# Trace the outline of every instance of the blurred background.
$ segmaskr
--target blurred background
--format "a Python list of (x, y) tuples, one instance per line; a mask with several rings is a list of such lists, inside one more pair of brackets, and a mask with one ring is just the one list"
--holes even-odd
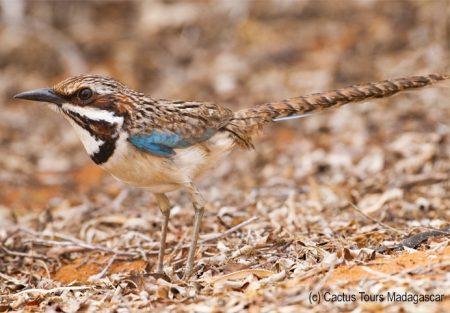
[[(200, 246), (197, 256), (199, 266), (194, 290), (205, 297), (193, 298), (191, 291), (184, 293), (160, 280), (127, 272), (150, 273), (154, 268), (162, 218), (150, 192), (121, 184), (92, 163), (70, 125), (42, 104), (13, 100), (15, 94), (25, 90), (50, 86), (71, 75), (92, 73), (112, 76), (133, 88), (157, 98), (216, 102), (235, 110), (261, 103), (377, 80), (437, 72), (449, 72), (450, 2), (446, 0), (328, 0), (92, 1), (46, 1), (0, 0), (0, 249), (0, 271), (8, 283), (0, 283), (0, 295), (12, 285), (18, 288), (53, 288), (76, 281), (84, 282), (101, 271), (110, 256), (102, 250), (89, 252), (56, 246), (56, 240), (70, 240), (69, 235), (85, 242), (133, 253), (135, 261), (115, 262), (110, 272), (121, 272), (121, 276), (109, 276), (110, 282), (100, 282), (99, 288), (87, 292), (95, 303), (140, 298), (160, 299), (160, 305), (176, 301), (182, 312), (189, 301), (201, 301), (205, 307), (224, 311), (224, 302), (235, 307), (234, 297), (241, 297), (243, 305), (237, 311), (270, 303), (276, 312), (282, 304), (298, 302), (306, 287), (322, 288), (333, 267), (319, 281), (303, 280), (311, 271), (323, 272), (334, 255), (343, 263), (357, 255), (350, 267), (372, 259), (376, 250), (394, 255), (398, 252), (386, 248), (421, 230), (448, 227), (450, 219), (450, 122), (449, 88), (431, 88), (379, 100), (342, 107), (299, 120), (288, 121), (267, 127), (252, 151), (235, 151), (197, 182), (208, 204), (200, 236), (219, 234), (254, 217), (250, 224), (226, 237)], [(171, 252), (167, 255), (165, 271), (170, 277), (185, 264), (193, 211), (184, 192), (169, 194), (174, 206), (167, 239)], [(236, 284), (213, 293), (209, 278), (245, 268), (265, 269), (282, 275), (272, 281), (302, 278), (284, 288), (267, 285), (274, 293), (256, 292), (252, 279), (249, 293), (239, 291)], [(438, 259), (436, 255), (415, 259), (408, 253), (408, 264), (389, 262), (386, 278), (395, 272), (403, 273), (402, 280), (384, 281), (427, 293), (422, 272), (418, 281), (404, 270), (423, 263), (425, 274)], [(348, 290), (380, 291), (379, 283), (369, 279), (363, 269)], [(430, 271), (429, 284), (449, 291), (446, 266)], [(434, 253), (449, 244), (430, 241), (421, 247)], [(314, 310), (334, 312), (347, 303), (321, 303), (328, 308)], [(351, 208), (349, 200), (377, 222)], [(7, 310), (11, 302), (5, 296), (0, 309)], [(354, 277), (350, 270), (341, 274), (345, 279)], [(145, 300), (140, 309), (154, 306)], [(56, 306), (53, 293), (45, 293)], [(361, 247), (371, 250), (361, 257)], [(25, 257), (40, 254), (43, 260)], [(43, 244), (41, 239), (53, 239), (52, 243)], [(35, 306), (43, 299), (26, 304)], [(14, 310), (26, 302), (17, 302)]]
[[(228, 0), (193, 1), (43, 1), (1, 0), (0, 8), (0, 203), (7, 208), (40, 210), (63, 200), (76, 204), (83, 197), (106, 204), (125, 187), (92, 165), (71, 127), (60, 117), (38, 104), (13, 100), (12, 96), (20, 91), (52, 85), (68, 76), (84, 73), (93, 73), (111, 76), (138, 90), (154, 97), (217, 102), (233, 109), (358, 83), (409, 75), (448, 71), (449, 51), (449, 0), (383, 1), (363, 0), (349, 1), (266, 0), (262, 1)], [(307, 119), (279, 124), (265, 132), (256, 152), (236, 152), (203, 182), (209, 199), (216, 199), (220, 194), (212, 185), (222, 188), (221, 184), (251, 188), (268, 185), (267, 181), (288, 171), (290, 185), (303, 187), (305, 177), (330, 167), (340, 169), (344, 164), (356, 165), (373, 144), (379, 150), (405, 127), (412, 129), (434, 129), (436, 121), (448, 121), (447, 103), (437, 103), (438, 93), (420, 92), (413, 95), (373, 104), (353, 106)], [(335, 148), (350, 153), (329, 163), (325, 155)], [(136, 192), (144, 207), (152, 200), (140, 191)], [(339, 171), (338, 175), (344, 180), (347, 174)], [(406, 122), (398, 125), (399, 117)]]

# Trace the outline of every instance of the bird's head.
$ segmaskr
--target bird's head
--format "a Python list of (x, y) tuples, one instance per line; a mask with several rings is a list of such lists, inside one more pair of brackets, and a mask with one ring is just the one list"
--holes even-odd
[(50, 107), (63, 114), (64, 117), (70, 121), (81, 138), (86, 150), (97, 163), (96, 156), (107, 143), (114, 144), (119, 135), (121, 129), (129, 117), (132, 106), (136, 105), (143, 95), (134, 91), (123, 84), (113, 79), (101, 76), (93, 75), (82, 75), (69, 78), (57, 84), (51, 88), (47, 88), (37, 89), (20, 93), (14, 96), (15, 98), (49, 103)]
[(14, 98), (43, 102), (47, 103), (69, 117), (73, 117), (73, 115), (80, 115), (90, 119), (99, 120), (103, 117), (106, 122), (115, 120), (114, 117), (122, 117), (126, 115), (130, 106), (135, 99), (133, 99), (142, 95), (132, 90), (123, 84), (111, 78), (95, 75), (82, 75), (69, 78), (60, 82), (51, 88), (47, 88), (37, 89), (20, 93), (14, 96)]

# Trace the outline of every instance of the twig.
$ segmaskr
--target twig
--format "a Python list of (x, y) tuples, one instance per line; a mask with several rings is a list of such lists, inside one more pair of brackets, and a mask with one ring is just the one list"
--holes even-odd
[(320, 274), (323, 272), (328, 271), (326, 270), (330, 268), (326, 268), (323, 266), (319, 266), (309, 270), (303, 274), (294, 278), (294, 280), (297, 284), (298, 283), (312, 277)]
[[(128, 252), (120, 250), (116, 250), (105, 247), (100, 245), (96, 245), (90, 244), (74, 237), (60, 233), (54, 232), (47, 232), (41, 233), (21, 227), (19, 229), (34, 236), (39, 237), (46, 236), (53, 237), (57, 237), (66, 241), (60, 241), (40, 239), (30, 239), (26, 242), (30, 242), (43, 245), (54, 246), (63, 246), (68, 247), (73, 246), (77, 246), (87, 250), (96, 250), (113, 254), (117, 254), (117, 256), (134, 257), (139, 254), (135, 252)], [(155, 253), (150, 250), (149, 254), (153, 255)]]
[(377, 270), (372, 269), (367, 266), (362, 266), (361, 269), (379, 278), (383, 279), (387, 281), (393, 281), (401, 285), (406, 283), (410, 286), (417, 292), (421, 292), (420, 288), (418, 288), (411, 278), (407, 277), (404, 277), (407, 275), (401, 275), (404, 273), (391, 273), (389, 274), (377, 271)]
[(448, 262), (430, 264), (421, 266), (413, 267), (415, 268), (409, 268), (401, 271), (397, 274), (403, 275), (418, 274), (424, 274), (428, 272), (432, 272), (435, 273), (434, 271), (440, 268), (446, 267), (450, 266), (450, 261), (446, 261)]
[(26, 283), (24, 283), (13, 277), (0, 272), (0, 278), (2, 278), (2, 279), (10, 282), (16, 285), (19, 285), (26, 286)]
[(245, 227), (246, 225), (250, 224), (255, 221), (259, 218), (255, 216), (251, 218), (235, 226), (234, 226), (219, 234), (211, 235), (210, 237), (202, 239), (199, 244), (203, 244), (207, 242), (217, 240), (226, 237), (234, 232), (235, 232), (241, 228)]
[(132, 257), (136, 256), (136, 253), (129, 252), (118, 250), (110, 249), (103, 246), (96, 245), (92, 245), (78, 240), (74, 242), (68, 241), (57, 241), (53, 240), (35, 239), (30, 239), (23, 242), (30, 242), (36, 244), (44, 245), (49, 246), (62, 246), (66, 247), (71, 246), (78, 246), (87, 250), (96, 250), (109, 253), (112, 254), (116, 254), (120, 256), (127, 256)]
[(155, 248), (159, 248), (159, 242), (158, 242), (146, 235), (137, 231), (129, 230), (124, 230), (126, 231), (119, 232), (113, 235), (103, 238), (102, 239), (97, 241), (98, 242), (102, 242), (110, 240), (114, 238), (127, 236), (125, 237), (135, 237), (143, 240), (148, 242), (151, 246), (155, 245)]
[(0, 244), (2, 244), (3, 245), (8, 239), (12, 237), (21, 230), (18, 229), (16, 229), (14, 230), (5, 236), (5, 239), (4, 237)]
[(111, 206), (112, 209), (116, 211), (120, 208), (120, 206), (124, 200), (125, 200), (129, 193), (129, 190), (127, 189), (123, 189), (116, 198), (112, 201)]
[[(41, 239), (30, 239), (23, 242), (30, 242), (36, 244), (51, 246), (57, 246), (70, 247), (77, 246), (84, 249), (89, 250), (96, 250), (112, 254), (116, 257), (136, 257), (140, 253), (133, 252), (129, 252), (118, 250), (110, 249), (103, 246), (90, 244), (78, 239), (64, 234), (58, 233), (41, 233), (28, 229), (20, 227), (19, 229), (22, 231), (37, 237), (47, 236), (51, 236), (60, 238), (66, 241), (61, 241)], [(230, 228), (222, 233), (213, 235), (200, 241), (200, 244), (203, 244), (207, 242), (217, 240), (226, 237), (240, 229), (245, 226), (257, 220), (259, 217), (253, 217), (235, 226)], [(157, 251), (148, 251), (145, 255), (152, 255), (157, 254)], [(185, 244), (178, 248), (185, 248), (190, 246), (189, 244)], [(143, 238), (146, 239), (151, 239), (149, 238)], [(28, 256), (26, 255), (20, 255), (23, 256)]]
[(14, 295), (14, 296), (18, 296), (22, 294), (32, 293), (43, 294), (53, 293), (60, 292), (67, 290), (75, 291), (76, 290), (84, 290), (91, 289), (94, 287), (86, 286), (69, 286), (67, 287), (61, 287), (50, 289), (29, 289), (21, 291), (15, 294)]
[(171, 260), (172, 258), (171, 264), (174, 268), (180, 263), (184, 262), (185, 258), (186, 257), (182, 257), (177, 260), (174, 260), (174, 258), (178, 251), (183, 248), (188, 247), (190, 246), (188, 245), (183, 245), (182, 242), (184, 242), (186, 238), (188, 233), (187, 230), (185, 230), (179, 240), (179, 241), (176, 246), (172, 249), (171, 254)]
[(34, 236), (38, 237), (42, 237), (46, 236), (51, 237), (57, 237), (64, 240), (76, 243), (86, 244), (84, 241), (68, 235), (56, 232), (44, 232), (40, 233), (33, 230), (22, 227), (18, 227), (19, 230)]
[(316, 285), (313, 290), (314, 293), (316, 293), (322, 289), (327, 281), (328, 281), (334, 272), (336, 265), (337, 261), (337, 257), (336, 254), (333, 254), (332, 253), (330, 262), (326, 262), (328, 263), (328, 269), (326, 273)]
[(372, 269), (370, 267), (366, 266), (361, 266), (361, 269), (371, 274), (380, 278), (383, 278), (388, 280), (392, 280), (398, 283), (404, 283), (405, 281), (405, 279), (401, 277), (397, 277), (398, 273), (389, 273), (389, 274)]
[[(210, 237), (202, 239), (199, 243), (200, 244), (204, 244), (207, 242), (217, 240), (225, 237), (228, 236), (234, 232), (235, 232), (241, 228), (257, 220), (259, 218), (257, 217), (253, 217), (235, 226), (230, 228), (223, 232), (224, 233), (210, 235)], [(182, 248), (186, 248), (190, 247), (190, 244), (186, 244), (182, 245), (178, 244), (172, 251), (172, 255), (178, 250)], [(180, 263), (184, 262), (185, 258), (180, 258), (180, 259), (173, 261), (172, 262), (172, 266), (176, 266)]]
[(402, 231), (388, 225), (372, 217), (365, 213), (361, 210), (353, 203), (349, 201), (348, 203), (350, 204), (351, 208), (352, 208), (368, 219), (381, 226), (388, 229), (398, 233), (401, 233)]
[(38, 260), (37, 263), (41, 264), (45, 271), (47, 275), (47, 278), (51, 279), (50, 271), (49, 270), (47, 264), (42, 260)]
[[(135, 231), (128, 231), (128, 235), (133, 235), (148, 242), (152, 244), (159, 244), (159, 242), (156, 242), (151, 238), (142, 233)], [(158, 248), (160, 247), (158, 246), (157, 246)]]
[(107, 273), (116, 259), (117, 255), (115, 253), (109, 260), (107, 264), (99, 274), (93, 275), (89, 277), (88, 281), (95, 281), (100, 279), (104, 277)]
[(400, 187), (403, 188), (410, 188), (415, 186), (426, 185), (434, 184), (443, 182), (449, 180), (449, 175), (445, 173), (426, 173), (424, 174), (414, 175), (407, 177), (404, 181), (400, 183)]
[(35, 255), (21, 252), (13, 251), (12, 251), (1, 245), (0, 244), (0, 249), (2, 249), (6, 254), (14, 256), (25, 257), (37, 259), (46, 260), (52, 259), (52, 257), (36, 254)]

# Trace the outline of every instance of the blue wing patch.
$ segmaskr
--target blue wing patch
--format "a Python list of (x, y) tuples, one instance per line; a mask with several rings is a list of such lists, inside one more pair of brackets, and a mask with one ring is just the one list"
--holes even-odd
[(151, 139), (148, 138), (150, 137), (142, 136), (132, 136), (128, 139), (134, 146), (141, 150), (144, 150), (151, 153), (159, 156), (163, 156), (167, 157), (175, 154), (174, 150), (171, 148), (163, 145), (152, 143)]
[(154, 130), (150, 134), (140, 135), (136, 135), (130, 136), (128, 140), (137, 148), (159, 156), (169, 157), (175, 154), (174, 148), (186, 148), (191, 146), (197, 143), (207, 140), (212, 137), (216, 130), (211, 129), (207, 129), (201, 136), (196, 137), (187, 139), (175, 133), (167, 132), (163, 132)]

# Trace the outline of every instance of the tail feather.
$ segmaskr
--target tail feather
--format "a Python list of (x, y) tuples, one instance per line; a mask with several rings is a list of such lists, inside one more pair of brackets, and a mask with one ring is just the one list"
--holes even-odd
[(416, 76), (382, 81), (371, 83), (354, 85), (331, 91), (312, 94), (289, 99), (262, 104), (235, 112), (232, 120), (226, 127), (231, 133), (238, 137), (238, 143), (243, 146), (248, 147), (252, 147), (251, 139), (254, 134), (266, 124), (273, 121), (280, 121), (293, 118), (301, 117), (330, 108), (341, 106), (348, 103), (359, 102), (373, 98), (382, 98), (391, 96), (402, 91), (421, 88), (432, 85), (440, 81), (450, 79), (450, 74), (431, 74), (423, 76)]

